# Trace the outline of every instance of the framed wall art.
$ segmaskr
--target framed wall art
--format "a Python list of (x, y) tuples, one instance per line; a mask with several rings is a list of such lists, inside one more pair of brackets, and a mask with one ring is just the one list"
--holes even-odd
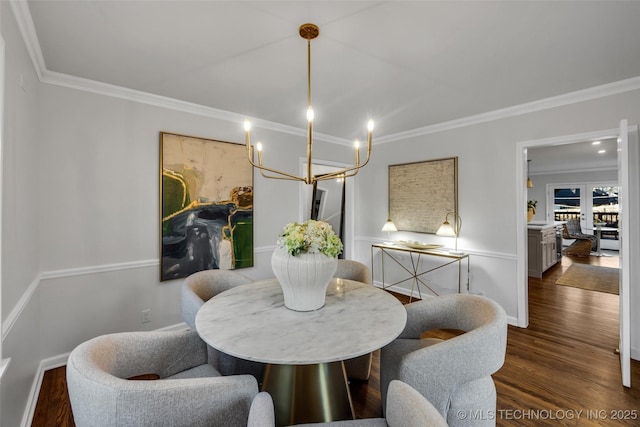
[(160, 167), (161, 281), (185, 277), (197, 271), (211, 269), (232, 269), (253, 266), (253, 169), (246, 157), (246, 149), (244, 145), (208, 139), (160, 132)]
[(452, 212), (458, 215), (457, 179), (458, 173), (458, 157), (447, 158), (393, 165), (389, 165), (389, 216), (399, 230), (434, 234), (445, 220), (446, 214)]

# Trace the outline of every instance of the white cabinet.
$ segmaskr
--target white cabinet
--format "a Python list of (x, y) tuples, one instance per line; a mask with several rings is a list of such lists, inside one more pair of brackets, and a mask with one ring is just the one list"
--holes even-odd
[(555, 226), (551, 225), (547, 227), (528, 227), (528, 275), (534, 277), (541, 278), (543, 273), (559, 261)]

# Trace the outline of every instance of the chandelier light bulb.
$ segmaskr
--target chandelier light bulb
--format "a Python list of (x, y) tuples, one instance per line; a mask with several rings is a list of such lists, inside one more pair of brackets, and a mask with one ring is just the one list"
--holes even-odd
[(355, 149), (359, 149), (360, 148), (360, 144), (359, 140), (355, 140), (354, 143), (354, 145)]
[(313, 122), (314, 118), (314, 112), (312, 107), (310, 106), (309, 106), (306, 114), (308, 122)]
[(261, 152), (263, 147), (261, 142), (257, 142), (256, 147), (257, 151), (260, 152)]
[(245, 119), (244, 122), (244, 128), (246, 132), (250, 131), (251, 125), (250, 121), (247, 119)]
[(368, 131), (371, 132), (374, 128), (374, 121), (370, 119), (368, 122), (367, 127)]

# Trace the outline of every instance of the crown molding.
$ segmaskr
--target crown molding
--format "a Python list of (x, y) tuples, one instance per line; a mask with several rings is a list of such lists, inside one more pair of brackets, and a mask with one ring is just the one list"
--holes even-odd
[(532, 172), (528, 175), (532, 176), (542, 176), (558, 174), (584, 173), (599, 172), (618, 171), (617, 165), (613, 165), (611, 166), (604, 166), (580, 168), (564, 168), (560, 170), (541, 170), (534, 172)]
[(26, 0), (10, 0), (10, 4), (19, 29), (21, 33), (38, 78), (42, 81), (43, 72), (46, 68), (45, 62), (42, 53), (33, 22), (29, 7)]
[(614, 95), (640, 89), (640, 76), (593, 87), (535, 101), (462, 118), (393, 134), (377, 138), (377, 144), (382, 144), (450, 130), (511, 117), (535, 112)]
[[(30, 11), (26, 0), (10, 0), (11, 7), (37, 75), (40, 82), (122, 99), (182, 112), (237, 123), (240, 127), (246, 117), (248, 116), (215, 108), (118, 86), (48, 70), (46, 66)], [(303, 129), (262, 119), (249, 117), (254, 127), (307, 138), (307, 128)], [(322, 141), (342, 145), (351, 146), (352, 142), (347, 139), (321, 133), (314, 133), (314, 139)]]
[[(246, 116), (236, 113), (188, 102), (69, 75), (48, 70), (45, 63), (27, 2), (27, 0), (10, 0), (11, 6), (40, 82), (90, 92), (197, 115), (238, 123), (242, 123)], [(518, 105), (396, 133), (376, 138), (375, 145), (399, 141), (421, 136), (535, 112), (640, 89), (640, 76)], [(257, 118), (250, 118), (254, 126), (282, 133), (305, 137), (307, 136), (307, 130)], [(351, 140), (320, 133), (314, 133), (315, 139), (340, 145), (351, 146)]]
[[(245, 118), (250, 119), (254, 127), (307, 138), (307, 130), (262, 119), (251, 117), (237, 113), (163, 96), (74, 76), (62, 73), (45, 70), (40, 73), (40, 81), (44, 83), (126, 100), (182, 112), (235, 123), (241, 128)], [(331, 143), (350, 146), (351, 142), (346, 139), (314, 132), (314, 139)]]

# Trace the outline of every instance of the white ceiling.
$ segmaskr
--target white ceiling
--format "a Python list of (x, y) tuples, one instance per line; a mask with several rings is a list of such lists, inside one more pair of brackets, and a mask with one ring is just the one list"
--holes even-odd
[(617, 169), (617, 138), (610, 138), (605, 139), (569, 144), (527, 149), (527, 159), (532, 160), (529, 164), (529, 171), (531, 176), (561, 172), (597, 171), (612, 170)]
[(306, 42), (298, 34), (299, 25), (309, 21), (320, 26), (320, 37), (312, 42), (312, 92), (317, 132), (347, 139), (364, 136), (367, 118), (376, 120), (375, 138), (392, 135), (640, 76), (640, 2), (587, 1), (583, 2), (471, 1), (295, 1), (62, 1), (27, 1), (40, 50), (46, 70), (151, 93), (299, 128), (304, 128), (306, 100)]

